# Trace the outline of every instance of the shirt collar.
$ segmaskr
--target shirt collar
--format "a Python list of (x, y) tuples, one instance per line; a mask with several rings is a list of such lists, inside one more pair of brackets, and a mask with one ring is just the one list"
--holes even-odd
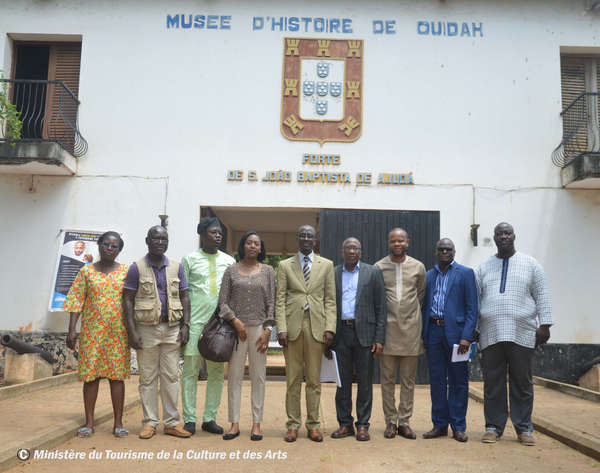
[(308, 255), (304, 255), (300, 250), (298, 253), (301, 264), (303, 264), (305, 256), (309, 256), (308, 257), (311, 263), (313, 262), (314, 254), (314, 252), (312, 252)]
[(360, 260), (359, 260), (356, 265), (354, 269), (352, 271), (348, 271), (346, 268), (344, 263), (342, 263), (342, 272), (349, 273), (349, 274), (358, 272), (360, 268)]
[(205, 252), (202, 248), (199, 248), (198, 251), (200, 254), (210, 258), (210, 257), (214, 257), (218, 256), (220, 250), (216, 249), (218, 250), (214, 253), (209, 253)]
[[(435, 269), (441, 274), (446, 274), (442, 272), (439, 267), (439, 264), (436, 263), (435, 265)], [(454, 266), (455, 260), (453, 260), (449, 265), (447, 270), (446, 273)]]
[(146, 257), (146, 261), (148, 265), (148, 266), (152, 266), (158, 269), (161, 269), (169, 265), (169, 261), (166, 255), (163, 255), (163, 259), (161, 265), (159, 266), (155, 266), (151, 261), (149, 257), (149, 254), (147, 254)]

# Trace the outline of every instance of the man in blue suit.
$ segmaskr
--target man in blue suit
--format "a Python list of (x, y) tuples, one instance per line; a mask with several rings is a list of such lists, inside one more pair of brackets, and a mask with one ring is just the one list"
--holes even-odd
[(452, 362), (453, 345), (458, 345), (458, 354), (467, 353), (473, 340), (477, 321), (478, 307), (477, 289), (474, 271), (454, 261), (455, 249), (453, 242), (447, 238), (443, 238), (436, 244), (436, 256), (439, 263), (427, 272), (427, 287), (425, 299), (422, 309), (422, 336), (427, 352), (430, 381), (433, 429), (423, 434), (424, 438), (428, 439), (448, 436), (448, 424), (453, 429), (453, 438), (461, 443), (467, 441), (465, 420), (468, 400), (468, 370), (467, 361)]

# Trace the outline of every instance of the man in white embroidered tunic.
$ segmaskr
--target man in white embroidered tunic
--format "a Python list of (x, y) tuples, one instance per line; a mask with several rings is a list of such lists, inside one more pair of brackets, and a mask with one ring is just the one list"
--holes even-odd
[(479, 297), (479, 341), (482, 352), (482, 367), (484, 379), (484, 412), (486, 424), (486, 432), (482, 438), (483, 443), (494, 443), (503, 433), (508, 416), (506, 377), (508, 368), (509, 384), (510, 416), (521, 443), (528, 446), (535, 445), (531, 417), (533, 406), (532, 364), (535, 346), (548, 342), (552, 320), (551, 304), (544, 271), (534, 258), (516, 251), (514, 246), (515, 236), (513, 228), (509, 223), (499, 223), (494, 230), (494, 240), (499, 252), (485, 261), (476, 269)]

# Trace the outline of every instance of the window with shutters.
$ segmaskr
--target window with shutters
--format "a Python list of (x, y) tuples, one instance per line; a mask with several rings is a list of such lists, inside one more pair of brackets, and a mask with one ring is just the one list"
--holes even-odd
[(77, 119), (81, 48), (81, 42), (46, 43), (40, 42), (15, 42), (14, 49), (12, 96), (22, 122), (22, 139), (33, 141), (56, 141), (74, 155), (78, 140)]
[(600, 56), (562, 55), (561, 60), (561, 84), (562, 100), (563, 140), (553, 154), (553, 162), (557, 165), (563, 167), (578, 156), (584, 154), (600, 152), (599, 104), (600, 74)]

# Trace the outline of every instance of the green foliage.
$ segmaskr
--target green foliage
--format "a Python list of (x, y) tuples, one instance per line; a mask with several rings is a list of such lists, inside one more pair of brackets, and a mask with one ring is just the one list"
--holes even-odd
[[(18, 112), (15, 105), (10, 102), (8, 90), (8, 82), (0, 82), (0, 130), (5, 130), (5, 136), (14, 146), (14, 141), (21, 138), (22, 123), (19, 119), (20, 112)], [(0, 70), (0, 79), (4, 78), (2, 70)]]

